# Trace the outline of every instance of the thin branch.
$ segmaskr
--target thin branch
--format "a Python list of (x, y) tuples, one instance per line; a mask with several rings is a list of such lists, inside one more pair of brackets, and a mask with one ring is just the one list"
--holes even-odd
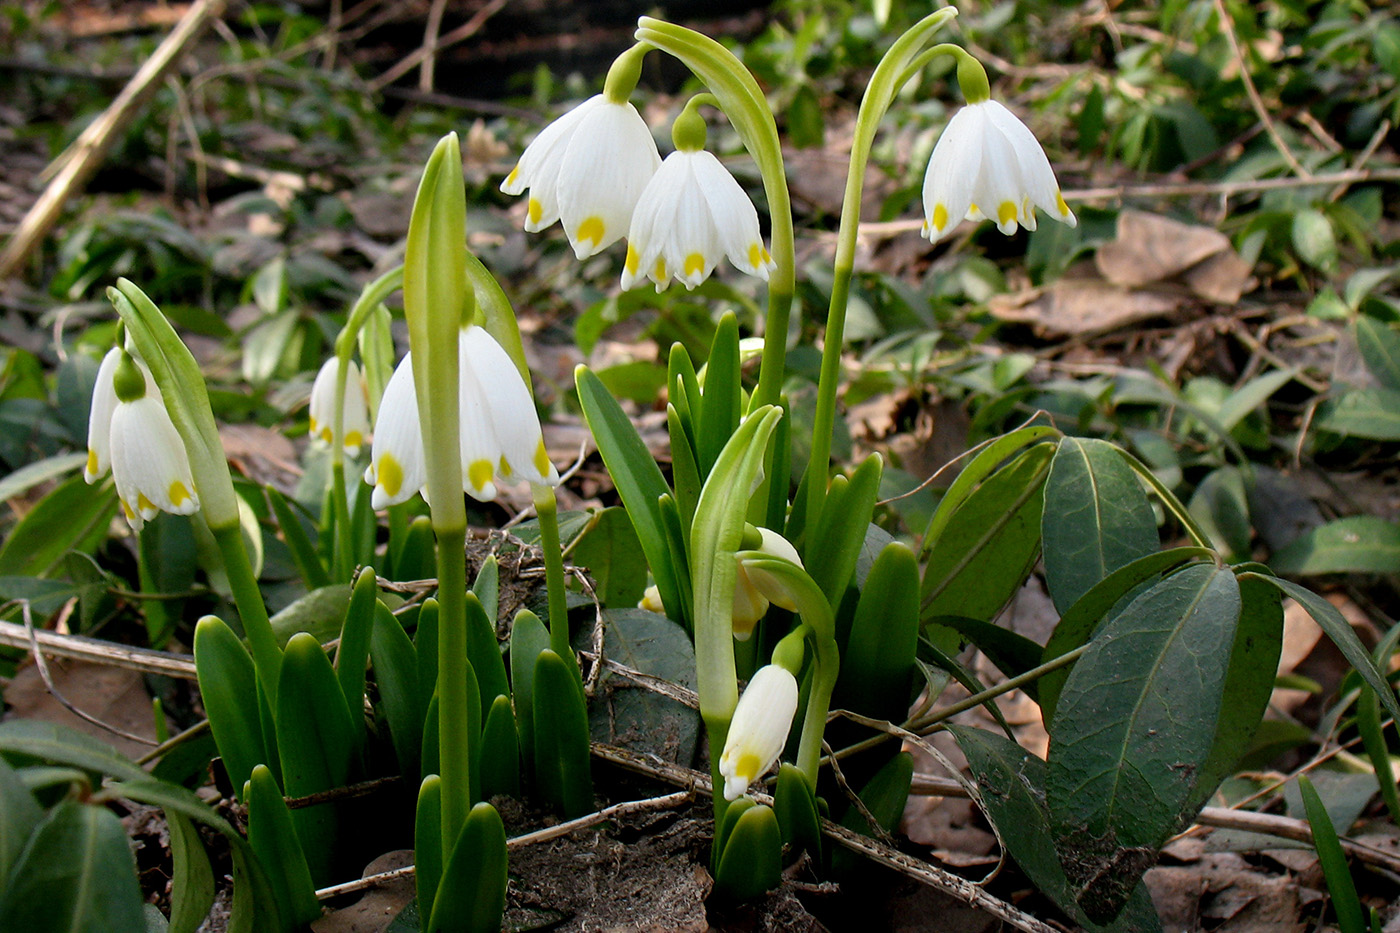
[(371, 82), (372, 91), (380, 91), (436, 53), (459, 43), (476, 34), (493, 15), (505, 6), (506, 0), (491, 0), (461, 26), (438, 38), (431, 46), (426, 45), (412, 53)]
[(1223, 30), (1230, 45), (1240, 71), (1240, 76), (1253, 109), (1260, 120), (1279, 154), (1283, 157), (1295, 174), (1306, 179), (1311, 178), (1311, 174), (1297, 159), (1279, 133), (1252, 79), (1250, 68), (1238, 39), (1232, 18), (1224, 4), (1224, 0), (1213, 0)]
[[(158, 674), (188, 680), (197, 680), (194, 665), (191, 656), (128, 646), (78, 635), (65, 635), (34, 629), (34, 639), (45, 654), (108, 665), (137, 672)], [(31, 648), (30, 633), (24, 625), (0, 621), (0, 644), (11, 647)]]

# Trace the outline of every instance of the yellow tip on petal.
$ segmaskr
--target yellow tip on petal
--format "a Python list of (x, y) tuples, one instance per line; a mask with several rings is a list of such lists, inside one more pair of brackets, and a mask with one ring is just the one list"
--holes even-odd
[(538, 441), (536, 450), (533, 457), (533, 464), (537, 471), (543, 476), (548, 476), (552, 465), (549, 458), (542, 436)]
[(602, 218), (595, 215), (586, 218), (582, 221), (577, 229), (576, 238), (579, 242), (590, 240), (596, 245), (603, 243), (605, 234), (605, 224)]
[(758, 773), (762, 763), (756, 755), (751, 753), (739, 755), (734, 768), (734, 775), (744, 780), (746, 785), (751, 783), (758, 777)]
[(140, 492), (137, 498), (137, 510), (143, 514), (148, 512), (159, 511), (154, 503), (146, 496), (144, 492)]
[(130, 522), (134, 522), (137, 518), (125, 499), (120, 499), (119, 502), (125, 518)]
[(484, 489), (491, 481), (493, 474), (493, 467), (490, 461), (483, 459), (472, 461), (468, 468), (468, 480), (472, 487), (478, 490)]
[(333, 435), (329, 426), (322, 428), (319, 434), (320, 439), (328, 443), (332, 442)]
[(95, 476), (98, 471), (98, 457), (97, 452), (93, 449), (89, 448), (86, 464), (86, 471), (89, 476)]
[(748, 261), (751, 266), (758, 267), (764, 260), (763, 255), (764, 251), (759, 243), (750, 244), (748, 251)]
[(169, 487), (168, 493), (171, 503), (178, 508), (182, 503), (191, 498), (191, 494), (184, 484), (179, 480), (173, 480)]
[(703, 272), (705, 264), (704, 256), (698, 252), (694, 252), (686, 256), (684, 263), (684, 275), (690, 275), (697, 274)]
[(947, 225), (949, 219), (946, 205), (939, 203), (934, 206), (932, 217), (933, 228), (940, 233)]
[(344, 446), (357, 448), (363, 445), (363, 436), (361, 432), (357, 431), (351, 431), (346, 434), (344, 442)]
[(505, 180), (505, 186), (510, 186), (514, 184), (518, 177), (519, 173), (519, 167), (517, 164), (509, 173)]
[(500, 476), (507, 479), (512, 475), (512, 470), (505, 456), (503, 454), (499, 461), (497, 470)]
[(1057, 207), (1062, 217), (1066, 217), (1070, 215), (1071, 211), (1061, 193), (1058, 190), (1056, 196)]
[(624, 265), (626, 270), (629, 274), (636, 275), (639, 264), (639, 256), (634, 246), (630, 243), (628, 243), (625, 261)]
[(998, 223), (1003, 224), (1014, 222), (1018, 216), (1018, 210), (1015, 202), (1009, 201), (1004, 201), (999, 205), (997, 217)]
[(381, 487), (389, 497), (393, 498), (399, 494), (404, 478), (403, 468), (392, 454), (385, 453), (381, 458), (375, 473), (377, 485)]
[(667, 267), (664, 259), (658, 259), (654, 268), (654, 279), (663, 280), (667, 277)]
[(536, 198), (529, 197), (527, 207), (527, 216), (530, 223), (534, 224), (540, 222), (543, 211), (542, 203)]

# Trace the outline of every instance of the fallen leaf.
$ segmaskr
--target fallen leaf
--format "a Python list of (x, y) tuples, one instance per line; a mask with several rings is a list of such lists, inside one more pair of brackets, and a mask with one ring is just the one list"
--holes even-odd
[(1152, 290), (1137, 290), (1097, 279), (1065, 278), (1045, 287), (993, 298), (987, 303), (991, 313), (1000, 320), (1028, 324), (1039, 337), (1052, 340), (1066, 337), (1099, 335), (1139, 324), (1144, 321), (1171, 315), (1187, 303), (1187, 296)]

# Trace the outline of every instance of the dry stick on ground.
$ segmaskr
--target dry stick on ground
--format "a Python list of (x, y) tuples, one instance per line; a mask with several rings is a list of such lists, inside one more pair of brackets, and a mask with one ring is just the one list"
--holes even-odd
[(434, 77), (436, 58), (436, 51), (447, 0), (432, 0), (426, 22), (422, 50), (427, 53), (421, 64), (419, 83), (419, 90), (430, 94), (434, 88)]
[(118, 137), (124, 133), (137, 113), (160, 86), (166, 74), (175, 66), (196, 40), (222, 12), (226, 0), (198, 0), (119, 94), (106, 111), (89, 125), (65, 154), (60, 156), (61, 168), (23, 219), (0, 255), (0, 282), (14, 274), (56, 223), (65, 203), (85, 185)]
[(1304, 178), (1311, 178), (1310, 172), (1301, 165), (1279, 133), (1254, 83), (1249, 66), (1235, 31), (1233, 20), (1225, 6), (1223, 0), (1214, 0), (1214, 5), (1222, 28), (1230, 45), (1240, 72), (1240, 76), (1251, 104), (1279, 154), (1283, 157), (1295, 174)]
[(431, 46), (426, 45), (412, 53), (381, 75), (371, 83), (371, 90), (378, 92), (438, 52), (457, 44), (476, 34), (493, 15), (505, 6), (506, 0), (491, 0), (462, 25), (437, 39)]

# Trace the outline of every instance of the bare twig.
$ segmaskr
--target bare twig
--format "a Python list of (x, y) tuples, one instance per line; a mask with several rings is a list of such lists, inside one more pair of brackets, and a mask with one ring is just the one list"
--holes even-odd
[(103, 114), (91, 123), (55, 164), (62, 163), (56, 175), (26, 215), (0, 255), (0, 281), (16, 272), (56, 223), (66, 202), (85, 185), (112, 146), (193, 43), (221, 14), (226, 0), (197, 0)]
[(421, 64), (419, 90), (425, 93), (431, 93), (434, 88), (434, 75), (439, 36), (447, 0), (432, 0), (426, 21), (422, 50), (426, 53)]
[(1311, 178), (1311, 173), (1301, 165), (1279, 133), (1253, 81), (1249, 65), (1238, 39), (1232, 18), (1224, 5), (1224, 0), (1213, 0), (1220, 23), (1230, 45), (1240, 71), (1240, 76), (1251, 104), (1279, 154), (1283, 157), (1295, 174), (1303, 178)]
[(505, 6), (506, 0), (490, 0), (462, 25), (437, 39), (430, 45), (426, 44), (390, 68), (371, 83), (371, 88), (375, 91), (379, 91), (438, 52), (464, 41), (477, 33), (492, 16)]
[[(54, 699), (70, 712), (82, 720), (120, 737), (141, 744), (151, 746), (158, 745), (152, 739), (125, 731), (94, 716), (81, 709), (65, 698), (54, 683), (44, 651), (40, 647), (33, 621), (31, 605), (28, 599), (15, 600), (20, 605), (29, 647), (45, 686)], [(73, 597), (66, 602), (59, 614), (59, 623), (64, 625), (78, 603), (78, 597)]]
[[(46, 654), (97, 663), (140, 672), (158, 674), (188, 680), (196, 680), (194, 663), (190, 656), (128, 646), (78, 635), (66, 635), (35, 629), (33, 633), (34, 639)], [(12, 647), (31, 648), (30, 634), (24, 625), (0, 621), (0, 644)]]

